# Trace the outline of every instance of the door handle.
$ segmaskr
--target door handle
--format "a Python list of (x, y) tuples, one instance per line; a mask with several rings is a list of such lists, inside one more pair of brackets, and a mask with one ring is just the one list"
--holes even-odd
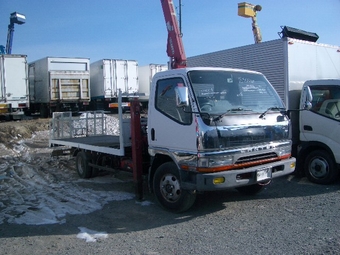
[(313, 130), (312, 126), (306, 125), (304, 125), (303, 128), (305, 131), (313, 131)]
[(153, 127), (151, 130), (151, 140), (154, 141), (155, 139), (155, 131)]

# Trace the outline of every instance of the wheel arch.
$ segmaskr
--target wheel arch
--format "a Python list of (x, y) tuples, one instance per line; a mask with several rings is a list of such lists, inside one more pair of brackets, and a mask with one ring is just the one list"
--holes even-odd
[(72, 156), (74, 157), (78, 156), (76, 155), (82, 150), (78, 148), (76, 150), (75, 148), (72, 152)]
[(167, 162), (174, 162), (178, 168), (178, 165), (176, 161), (172, 159), (173, 158), (169, 155), (165, 154), (157, 154), (152, 158), (149, 170), (148, 179), (148, 184), (150, 192), (153, 193), (153, 180), (155, 172), (159, 166)]
[(312, 142), (308, 142), (302, 143), (299, 149), (298, 156), (299, 163), (303, 163), (301, 164), (303, 165), (306, 158), (309, 153), (315, 150), (325, 150), (331, 156), (335, 163), (335, 158), (333, 153), (329, 146), (326, 145), (326, 144), (319, 142), (314, 141)]

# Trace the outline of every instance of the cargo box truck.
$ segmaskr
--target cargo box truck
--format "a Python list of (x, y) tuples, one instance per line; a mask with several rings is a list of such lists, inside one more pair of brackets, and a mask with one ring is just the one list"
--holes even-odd
[[(188, 58), (188, 66), (207, 66), (240, 68), (253, 70), (261, 72), (267, 77), (285, 103), (289, 111), (292, 122), (293, 156), (297, 157), (297, 171), (304, 172), (311, 181), (325, 184), (336, 180), (339, 172), (340, 156), (340, 142), (338, 133), (340, 120), (320, 112), (320, 105), (326, 98), (330, 100), (326, 95), (332, 94), (332, 100), (340, 100), (339, 96), (334, 92), (339, 90), (340, 66), (340, 46), (335, 46), (285, 37), (280, 39), (214, 52)], [(301, 93), (303, 85), (307, 80), (320, 80), (313, 82), (308, 82), (304, 88), (310, 87), (313, 96), (311, 111), (297, 111), (303, 108), (304, 97)], [(317, 127), (320, 123), (325, 126), (324, 130)], [(323, 79), (333, 79), (328, 81)]]
[(28, 110), (29, 106), (28, 76), (27, 67), (27, 55), (3, 54), (0, 57), (0, 115), (8, 119), (21, 119)]
[(98, 61), (91, 63), (91, 72), (90, 76), (91, 82), (91, 108), (95, 110), (116, 111), (118, 110), (118, 94), (120, 90), (122, 93), (122, 103), (123, 111), (126, 111), (130, 109), (130, 104), (129, 102), (131, 97), (136, 96), (139, 90), (138, 71), (138, 62), (134, 60), (108, 59), (103, 59)]
[(149, 98), (151, 85), (153, 76), (157, 73), (163, 71), (168, 70), (168, 66), (164, 64), (151, 64), (143, 66), (139, 66), (138, 72), (139, 76), (139, 91), (140, 95), (139, 99), (144, 109), (147, 109), (148, 102)]
[(56, 111), (70, 111), (74, 113), (77, 113), (88, 108), (90, 100), (90, 60), (87, 58), (50, 57), (45, 57), (45, 58), (29, 63), (29, 85), (30, 111), (33, 113), (39, 112), (42, 117), (47, 117)]

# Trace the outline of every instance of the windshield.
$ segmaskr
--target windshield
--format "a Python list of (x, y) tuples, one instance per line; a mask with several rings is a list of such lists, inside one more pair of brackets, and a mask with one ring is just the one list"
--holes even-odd
[(268, 109), (277, 110), (282, 109), (284, 106), (281, 100), (274, 89), (269, 83), (263, 75), (255, 73), (238, 72), (234, 71), (208, 70), (201, 70), (197, 71), (191, 71), (188, 73), (198, 105), (200, 112), (209, 113), (210, 115), (231, 114), (244, 114), (244, 112), (255, 113), (262, 113)]

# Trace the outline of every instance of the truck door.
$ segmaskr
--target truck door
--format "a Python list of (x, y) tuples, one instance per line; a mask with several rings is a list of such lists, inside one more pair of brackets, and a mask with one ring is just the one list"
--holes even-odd
[(302, 111), (300, 115), (300, 119), (301, 141), (317, 141), (327, 145), (331, 148), (336, 159), (340, 161), (340, 87), (333, 85), (321, 85), (319, 86), (310, 86), (313, 96), (312, 107), (310, 111)]
[(185, 86), (184, 78), (180, 77), (173, 77), (169, 78), (159, 79), (156, 84), (155, 88), (152, 88), (152, 94), (154, 98), (150, 100), (148, 119), (149, 127), (148, 125), (149, 146), (155, 148), (181, 152), (193, 152), (197, 151), (196, 142), (196, 131), (192, 113), (191, 112), (190, 106), (183, 108), (178, 108), (176, 104), (176, 95), (175, 88), (178, 87)]

